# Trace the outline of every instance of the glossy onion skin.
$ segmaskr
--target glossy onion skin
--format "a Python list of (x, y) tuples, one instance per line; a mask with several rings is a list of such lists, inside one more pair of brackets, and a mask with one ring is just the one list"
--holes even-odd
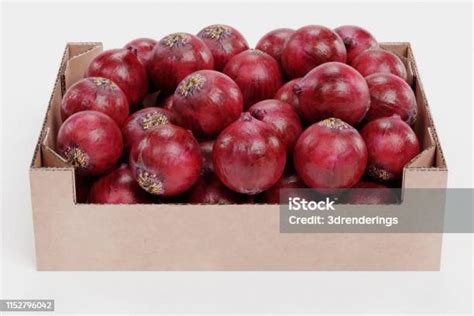
[(91, 62), (85, 74), (85, 77), (103, 77), (111, 80), (119, 86), (127, 96), (132, 107), (132, 108), (136, 109), (137, 105), (145, 98), (148, 90), (148, 80), (146, 68), (142, 64), (134, 53), (127, 49), (111, 49), (103, 52), (94, 58)]
[(173, 111), (179, 125), (191, 129), (196, 137), (207, 138), (215, 138), (226, 127), (238, 118), (243, 110), (243, 96), (237, 84), (230, 78), (224, 74), (211, 70), (204, 70), (195, 72), (183, 79), (175, 91), (173, 101)]
[(416, 121), (417, 113), (417, 104), (415, 95), (411, 87), (403, 80), (399, 77), (392, 74), (378, 73), (365, 77), (369, 88), (371, 99), (371, 106), (365, 118), (369, 121), (378, 118), (391, 116), (395, 114), (399, 115), (403, 121), (410, 125), (411, 125)]
[[(299, 197), (304, 198), (309, 201), (312, 200), (310, 196), (304, 194), (306, 191), (299, 190), (307, 187), (303, 182), (297, 175), (293, 174), (286, 175), (286, 174), (279, 179), (277, 183), (268, 190), (263, 193), (263, 199), (265, 203), (272, 204), (280, 204), (280, 201), (287, 201), (291, 197)], [(286, 189), (285, 193), (279, 191)]]
[(152, 59), (153, 54), (153, 50), (158, 41), (150, 38), (137, 38), (127, 43), (123, 48), (130, 50), (135, 53), (140, 62), (147, 68)]
[(94, 111), (81, 111), (70, 116), (60, 127), (57, 138), (57, 151), (61, 155), (72, 165), (76, 168), (77, 172), (82, 175), (94, 176), (103, 174), (111, 170), (115, 166), (122, 154), (123, 146), (122, 135), (118, 126), (110, 117), (100, 112)]
[(344, 201), (349, 204), (364, 204), (368, 205), (373, 204), (393, 204), (398, 203), (398, 199), (396, 195), (393, 190), (389, 188), (384, 185), (372, 182), (366, 181), (361, 181), (347, 191), (344, 197)]
[(150, 63), (153, 55), (153, 50), (157, 43), (157, 41), (153, 39), (149, 38), (137, 38), (127, 43), (124, 48), (129, 50), (134, 53), (145, 68), (147, 72), (148, 78), (148, 88), (150, 93), (155, 91), (153, 83), (151, 79), (150, 67)]
[(298, 138), (301, 134), (303, 130), (299, 117), (289, 104), (279, 100), (271, 99), (258, 102), (249, 108), (248, 111), (251, 115), (257, 119), (267, 123), (272, 126), (279, 138), (286, 147), (287, 151), (287, 155), (291, 155), (295, 144)]
[(349, 188), (356, 184), (364, 174), (368, 159), (367, 148), (361, 136), (358, 131), (348, 124), (336, 118), (330, 118), (314, 124), (307, 128), (300, 137), (297, 142), (294, 151), (294, 163), (297, 173), (307, 186), (322, 192), (329, 192), (333, 189)]
[(122, 127), (122, 131), (125, 148), (130, 149), (132, 145), (140, 142), (141, 140), (158, 126), (162, 124), (166, 124), (175, 123), (174, 114), (170, 111), (162, 108), (152, 107), (147, 107), (136, 112), (129, 116)]
[(363, 77), (351, 67), (345, 64), (334, 62), (330, 62), (319, 66), (311, 71), (296, 84), (294, 86), (294, 92), (298, 98), (301, 112), (305, 122), (312, 123), (331, 117), (336, 117), (346, 122), (351, 125), (355, 125), (362, 121), (370, 106), (370, 95), (367, 83)]
[(271, 56), (281, 65), (281, 57), (283, 50), (291, 35), (295, 34), (295, 30), (287, 28), (280, 28), (274, 30), (267, 33), (257, 42), (256, 49), (263, 51)]
[(294, 110), (300, 117), (301, 119), (302, 115), (298, 98), (296, 94), (294, 93), (293, 89), (295, 84), (296, 84), (302, 79), (300, 78), (296, 78), (284, 84), (277, 92), (273, 98), (282, 101), (291, 105)]
[(368, 49), (377, 48), (380, 46), (372, 34), (366, 30), (358, 26), (350, 25), (344, 25), (339, 27), (334, 30), (341, 38), (345, 45), (347, 53), (347, 63), (351, 64), (352, 62), (359, 54)]
[(236, 204), (240, 203), (242, 199), (239, 194), (228, 189), (214, 174), (206, 176), (201, 177), (195, 185), (190, 189), (189, 193), (188, 202), (195, 204)]
[(278, 139), (278, 135), (269, 125), (254, 118), (248, 113), (244, 113), (238, 120), (227, 127), (219, 136), (214, 143), (213, 154), (213, 164), (216, 174), (223, 183), (229, 188), (237, 192), (252, 195), (259, 193), (266, 190), (276, 183), (281, 176), (284, 170), (286, 161), (286, 152), (284, 144)]
[(240, 53), (232, 58), (227, 64), (224, 69), (224, 73), (236, 82), (242, 93), (244, 100), (244, 110), (259, 101), (272, 98), (278, 90), (283, 84), (282, 74), (279, 66), (277, 62), (273, 57), (259, 50), (251, 49)]
[(222, 71), (227, 63), (231, 58), (239, 53), (248, 49), (249, 47), (247, 42), (241, 33), (231, 26), (219, 24), (204, 27), (197, 35), (209, 48), (214, 58), (214, 69), (218, 71)]
[(166, 95), (172, 94), (175, 90), (180, 81), (193, 72), (200, 70), (214, 68), (214, 60), (211, 51), (201, 39), (193, 35), (186, 33), (173, 33), (162, 38), (154, 48), (152, 60), (150, 64), (150, 73), (155, 86)]
[(286, 74), (291, 78), (295, 78), (302, 77), (315, 67), (324, 63), (333, 61), (338, 62), (345, 63), (347, 56), (345, 47), (343, 42), (339, 35), (330, 29), (319, 25), (308, 25), (297, 30), (289, 39), (283, 51), (281, 58), (283, 67)]
[(149, 193), (161, 196), (174, 196), (182, 193), (189, 189), (198, 179), (201, 173), (202, 159), (200, 148), (198, 143), (190, 132), (178, 126), (171, 124), (159, 125), (139, 143), (132, 146), (130, 153), (129, 160), (130, 168), (135, 179), (142, 188)]
[(378, 182), (386, 182), (401, 178), (404, 166), (420, 153), (420, 146), (416, 135), (410, 127), (397, 115), (376, 119), (367, 123), (360, 132), (366, 143), (369, 157), (367, 171), (368, 175)]
[(202, 172), (203, 175), (214, 173), (214, 169), (212, 159), (214, 140), (208, 140), (210, 141), (205, 141), (200, 143), (201, 151), (203, 159)]
[(102, 112), (110, 117), (120, 126), (123, 124), (129, 113), (129, 105), (127, 97), (123, 91), (113, 82), (109, 79), (97, 77), (88, 77), (80, 80), (71, 86), (66, 92), (62, 100), (60, 108), (61, 112), (61, 117), (63, 121), (75, 113), (82, 111), (90, 110)]
[(115, 170), (99, 178), (92, 186), (88, 200), (89, 203), (104, 204), (130, 204), (151, 203), (151, 197), (144, 191), (140, 188), (133, 177), (131, 172), (125, 163)]
[(407, 71), (405, 66), (399, 57), (394, 54), (393, 53), (383, 49), (370, 49), (364, 51), (357, 56), (353, 61), (351, 65), (360, 73), (365, 77), (377, 73), (390, 73), (395, 75), (401, 78), (406, 81), (407, 79)]

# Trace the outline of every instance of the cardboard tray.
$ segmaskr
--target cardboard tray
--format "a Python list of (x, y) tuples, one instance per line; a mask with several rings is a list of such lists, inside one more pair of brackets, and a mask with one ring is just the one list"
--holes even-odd
[[(266, 204), (254, 205), (224, 205), (155, 204), (141, 205), (98, 205), (77, 203), (76, 188), (78, 179), (70, 166), (55, 152), (56, 134), (61, 123), (59, 105), (66, 89), (81, 78), (89, 62), (103, 50), (101, 43), (67, 43), (30, 168), (30, 178), (37, 266), (38, 270), (286, 270), (439, 270), (442, 241), (442, 234), (436, 233), (383, 234), (379, 233), (281, 234), (279, 228), (279, 206)], [(401, 56), (409, 72), (409, 82), (415, 90), (418, 106), (418, 119), (414, 128), (421, 142), (423, 150), (403, 171), (402, 188), (445, 188), (447, 183), (447, 169), (420, 79), (412, 50), (409, 43), (383, 43), (383, 47)]]

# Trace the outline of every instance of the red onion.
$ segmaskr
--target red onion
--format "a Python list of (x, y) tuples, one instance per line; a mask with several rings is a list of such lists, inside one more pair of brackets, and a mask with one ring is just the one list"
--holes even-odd
[(349, 64), (361, 53), (365, 50), (379, 47), (378, 43), (371, 33), (364, 29), (358, 26), (350, 25), (345, 25), (339, 27), (334, 30), (341, 38), (345, 45), (347, 53), (347, 63)]
[(367, 120), (372, 120), (377, 118), (391, 116), (394, 114), (398, 114), (407, 124), (411, 125), (416, 121), (417, 111), (417, 106), (415, 94), (409, 85), (403, 80), (401, 78), (391, 74), (382, 73), (378, 73), (365, 77), (369, 88), (371, 99), (371, 105), (366, 117)]
[(277, 92), (274, 97), (274, 98), (287, 103), (291, 105), (297, 114), (301, 117), (302, 117), (301, 109), (300, 108), (299, 101), (297, 96), (293, 91), (294, 86), (303, 78), (296, 78), (284, 84)]
[(223, 185), (221, 181), (214, 175), (208, 175), (210, 176), (201, 177), (195, 185), (190, 189), (189, 195), (188, 202), (195, 204), (237, 204), (241, 202), (240, 196)]
[(311, 71), (295, 85), (293, 90), (298, 98), (302, 115), (305, 121), (312, 123), (326, 118), (333, 117), (339, 118), (351, 125), (356, 125), (362, 120), (369, 109), (370, 103), (370, 96), (368, 87), (364, 78), (356, 71), (348, 65), (336, 62), (330, 62), (319, 66)]
[(204, 70), (195, 72), (184, 79), (178, 86), (174, 94), (173, 105), (173, 111), (176, 116), (178, 124), (184, 127), (191, 129), (196, 136), (207, 138), (214, 138), (227, 126), (238, 118), (243, 109), (243, 98), (239, 88), (235, 82), (227, 76), (216, 71), (210, 70)]
[(416, 135), (410, 127), (397, 115), (376, 119), (367, 123), (360, 132), (366, 143), (369, 157), (367, 173), (375, 180), (384, 182), (398, 179), (401, 177), (404, 166), (420, 153), (420, 148), (418, 140)]
[(357, 56), (352, 62), (352, 66), (365, 77), (377, 73), (390, 73), (400, 77), (404, 80), (407, 80), (407, 71), (405, 66), (398, 56), (386, 50), (382, 49), (370, 49), (364, 51)]
[(94, 111), (81, 111), (70, 116), (60, 127), (57, 138), (57, 150), (81, 175), (99, 175), (104, 173), (115, 167), (122, 153), (123, 147), (122, 135), (118, 126), (110, 117), (100, 112)]
[(393, 190), (383, 185), (371, 182), (365, 181), (361, 181), (354, 186), (345, 194), (344, 201), (349, 204), (394, 204), (398, 202), (397, 195), (393, 191)]
[(330, 29), (323, 26), (315, 25), (310, 25), (298, 29), (289, 39), (283, 50), (281, 58), (283, 67), (286, 73), (292, 78), (296, 78), (304, 76), (313, 68), (324, 63), (334, 61), (344, 63), (346, 62), (346, 50), (343, 42), (339, 35)]
[[(284, 175), (279, 179), (277, 183), (268, 190), (263, 193), (263, 198), (265, 203), (272, 204), (280, 204), (280, 201), (288, 201), (290, 197), (299, 197), (304, 198), (309, 201), (312, 200), (309, 194), (304, 194), (308, 191), (301, 189), (308, 188), (301, 180), (298, 176), (294, 174)], [(281, 190), (286, 190), (282, 192)]]
[(248, 111), (251, 115), (257, 119), (267, 123), (272, 126), (281, 141), (286, 147), (287, 151), (287, 155), (291, 155), (295, 144), (298, 138), (303, 131), (301, 123), (297, 114), (289, 104), (278, 100), (273, 100), (271, 99), (258, 102), (249, 108)]
[(147, 68), (152, 59), (153, 54), (153, 50), (158, 41), (148, 38), (139, 38), (131, 41), (126, 44), (123, 48), (130, 50), (135, 53), (140, 62)]
[(128, 204), (151, 203), (152, 199), (147, 193), (140, 188), (133, 177), (131, 172), (126, 164), (123, 164), (117, 169), (108, 174), (103, 176), (94, 183), (90, 192), (88, 200), (89, 203), (106, 204)]
[(136, 112), (128, 117), (122, 128), (122, 132), (124, 140), (125, 148), (130, 149), (134, 144), (138, 143), (146, 136), (158, 126), (164, 124), (169, 124), (175, 122), (174, 115), (171, 111), (165, 109), (154, 107), (147, 107)]
[(211, 52), (204, 42), (196, 36), (186, 33), (174, 33), (162, 38), (155, 47), (150, 68), (151, 76), (156, 87), (166, 95), (173, 93), (180, 81), (193, 72), (204, 69), (213, 69), (214, 65), (214, 60)]
[(219, 136), (215, 142), (213, 150), (213, 163), (215, 172), (221, 181), (228, 187), (237, 192), (253, 195), (261, 192), (269, 188), (277, 182), (284, 170), (286, 159), (286, 152), (285, 147), (274, 130), (268, 124), (255, 119), (248, 113), (244, 113), (238, 120), (227, 127)]
[(99, 77), (91, 77), (79, 80), (68, 89), (62, 100), (60, 108), (61, 110), (61, 117), (63, 121), (73, 114), (82, 111), (91, 110), (101, 112), (111, 117), (120, 127), (129, 114), (129, 106), (127, 97), (124, 93), (115, 83), (108, 79)]
[(248, 43), (240, 32), (228, 25), (217, 24), (215, 25), (207, 26), (198, 33), (197, 36), (202, 39), (209, 48), (214, 58), (214, 70), (222, 71), (226, 64), (231, 58), (239, 53), (248, 49)]
[(148, 89), (148, 79), (146, 70), (137, 57), (132, 51), (125, 49), (111, 49), (103, 52), (94, 58), (91, 62), (85, 74), (85, 77), (103, 77), (111, 80), (119, 86), (127, 96), (132, 106), (137, 106), (146, 96)]
[(280, 67), (275, 59), (269, 55), (259, 50), (251, 49), (240, 53), (232, 58), (227, 64), (224, 69), (224, 73), (234, 80), (240, 88), (244, 98), (244, 108), (246, 109), (256, 102), (266, 99), (271, 99), (283, 84)]
[(146, 69), (148, 77), (148, 81), (149, 93), (154, 91), (153, 83), (151, 79), (150, 67), (150, 63), (153, 55), (153, 50), (157, 43), (157, 41), (153, 39), (149, 38), (137, 38), (127, 43), (124, 48), (129, 50), (133, 52), (137, 57), (142, 64)]
[(362, 138), (356, 129), (339, 119), (335, 118), (330, 118), (314, 124), (304, 131), (298, 140), (294, 150), (294, 162), (296, 171), (306, 185), (322, 192), (328, 192), (332, 189), (344, 188), (348, 188), (356, 184), (360, 179), (364, 173), (367, 162), (367, 148)]
[(214, 140), (210, 140), (210, 141), (201, 142), (200, 144), (202, 156), (203, 157), (202, 174), (204, 175), (209, 174), (214, 172), (214, 169), (212, 159), (212, 154), (213, 150)]
[(180, 127), (170, 124), (164, 124), (158, 126), (139, 143), (134, 145), (131, 150), (129, 159), (130, 167), (134, 177), (140, 186), (146, 191), (154, 195), (169, 196), (177, 195), (186, 191), (198, 180), (201, 172), (202, 162), (202, 158), (199, 145), (190, 132)]
[(281, 57), (284, 47), (288, 41), (291, 35), (292, 35), (296, 32), (294, 30), (287, 28), (279, 28), (281, 29), (276, 29), (265, 34), (258, 42), (255, 48), (262, 51), (272, 56), (281, 66)]

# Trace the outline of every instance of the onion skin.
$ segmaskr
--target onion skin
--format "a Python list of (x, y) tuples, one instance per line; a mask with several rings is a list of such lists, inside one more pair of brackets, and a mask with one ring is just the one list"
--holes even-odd
[(209, 140), (211, 141), (205, 141), (200, 143), (200, 146), (203, 159), (202, 171), (202, 175), (206, 175), (209, 174), (214, 173), (214, 169), (212, 159), (213, 148), (214, 144), (214, 140)]
[(195, 204), (239, 204), (242, 200), (239, 194), (230, 190), (214, 175), (208, 175), (210, 176), (201, 177), (195, 185), (191, 189), (189, 193), (188, 202)]
[(416, 135), (410, 127), (397, 115), (376, 119), (367, 123), (360, 132), (367, 146), (369, 161), (368, 159), (367, 173), (370, 177), (379, 182), (387, 182), (401, 178), (404, 166), (420, 153), (420, 146)]
[(337, 33), (326, 27), (317, 25), (308, 25), (297, 30), (289, 39), (283, 50), (281, 58), (283, 67), (286, 74), (292, 79), (305, 76), (310, 70), (324, 63), (331, 62), (338, 62), (345, 63), (347, 58), (346, 49), (342, 40)]
[(89, 194), (88, 203), (104, 204), (138, 204), (151, 203), (152, 201), (151, 196), (141, 189), (136, 182), (126, 164), (123, 164), (117, 169), (108, 174), (101, 177), (94, 183)]
[(381, 184), (365, 181), (361, 181), (358, 183), (345, 193), (344, 198), (344, 202), (350, 204), (363, 204), (367, 205), (376, 204), (395, 204), (399, 202), (397, 197), (395, 193), (389, 188)]
[(137, 38), (127, 43), (124, 48), (132, 51), (143, 65), (147, 68), (152, 59), (153, 54), (153, 50), (157, 43), (157, 41), (153, 39), (149, 38)]
[(293, 91), (294, 86), (303, 78), (296, 78), (284, 84), (277, 92), (273, 98), (282, 101), (291, 105), (296, 113), (300, 116), (300, 119), (302, 116), (301, 110), (300, 108), (299, 101), (297, 96)]
[(122, 154), (123, 146), (122, 135), (118, 126), (110, 117), (100, 112), (94, 111), (81, 111), (70, 116), (60, 127), (57, 138), (57, 150), (71, 165), (75, 167), (78, 173), (82, 175), (94, 176), (103, 174), (114, 168)]
[(178, 126), (170, 124), (164, 124), (158, 126), (139, 143), (132, 146), (129, 158), (130, 168), (135, 179), (142, 188), (149, 193), (160, 196), (172, 196), (180, 194), (189, 189), (198, 179), (200, 175), (202, 166), (202, 158), (200, 148), (198, 143), (190, 132)]
[[(272, 204), (280, 204), (280, 201), (289, 201), (289, 197), (299, 197), (304, 198), (307, 200), (313, 200), (308, 196), (303, 196), (305, 191), (300, 191), (300, 189), (308, 188), (307, 187), (298, 176), (294, 174), (284, 175), (279, 179), (277, 183), (268, 190), (263, 193), (263, 199), (265, 203)], [(284, 189), (287, 189), (284, 194), (279, 191)]]
[(258, 42), (255, 48), (262, 51), (272, 56), (281, 66), (281, 57), (283, 50), (291, 35), (295, 34), (295, 30), (287, 28), (280, 28), (269, 32), (264, 35)]
[(115, 83), (108, 79), (99, 77), (88, 77), (80, 80), (71, 86), (66, 92), (62, 100), (60, 108), (62, 121), (64, 121), (73, 114), (82, 111), (90, 110), (102, 112), (110, 117), (120, 126), (123, 124), (129, 113), (129, 105), (127, 96)]
[(336, 118), (330, 118), (314, 124), (307, 128), (300, 137), (297, 142), (294, 151), (294, 163), (297, 173), (306, 185), (323, 193), (328, 193), (336, 189), (349, 188), (356, 184), (364, 174), (368, 159), (367, 148), (361, 136), (358, 131), (348, 124)]
[(379, 44), (372, 34), (366, 30), (358, 26), (350, 25), (343, 25), (333, 30), (341, 37), (345, 45), (347, 53), (347, 63), (351, 64), (354, 59), (361, 53), (367, 49), (378, 48)]
[(265, 191), (276, 183), (284, 171), (286, 159), (286, 152), (284, 144), (280, 141), (277, 134), (269, 125), (254, 118), (248, 113), (244, 113), (238, 120), (227, 127), (219, 136), (214, 143), (213, 152), (213, 164), (216, 174), (225, 185), (232, 190), (241, 193), (252, 195)]
[(122, 131), (125, 147), (128, 151), (133, 145), (138, 143), (159, 125), (174, 123), (175, 120), (174, 115), (171, 111), (162, 108), (152, 107), (147, 107), (136, 112), (128, 117), (123, 126)]
[(231, 58), (239, 53), (248, 49), (249, 47), (247, 42), (241, 33), (231, 26), (220, 24), (215, 24), (203, 28), (197, 35), (209, 48), (214, 58), (214, 69), (218, 71), (222, 71), (227, 63)]
[(405, 66), (399, 57), (392, 53), (386, 50), (382, 49), (370, 49), (362, 52), (353, 60), (352, 65), (355, 69), (365, 77), (377, 73), (390, 73), (395, 75), (401, 78), (406, 81), (407, 79), (407, 71)]
[(127, 96), (131, 105), (132, 109), (136, 109), (139, 104), (146, 96), (148, 89), (148, 80), (146, 68), (142, 64), (134, 53), (127, 49), (112, 49), (103, 52), (94, 58), (91, 62), (85, 74), (85, 77), (103, 77), (111, 80), (119, 86)]
[(370, 106), (370, 95), (368, 86), (364, 78), (356, 71), (348, 65), (336, 62), (330, 62), (319, 66), (311, 71), (296, 84), (294, 85), (293, 92), (297, 95), (302, 115), (305, 122), (312, 123), (331, 117), (335, 117), (340, 119), (351, 125), (355, 125), (362, 121)]
[(149, 38), (137, 38), (127, 43), (124, 48), (129, 50), (134, 53), (145, 68), (147, 72), (148, 78), (148, 83), (149, 93), (154, 91), (153, 83), (151, 79), (151, 74), (149, 69), (151, 60), (153, 55), (153, 50), (157, 43), (157, 41), (153, 39)]
[(261, 51), (253, 49), (249, 49), (233, 57), (227, 64), (224, 69), (224, 73), (236, 82), (242, 93), (244, 100), (244, 109), (248, 109), (252, 105), (259, 101), (272, 98), (278, 90), (283, 84), (282, 76), (280, 68), (276, 60), (269, 55)]
[(174, 94), (173, 103), (173, 110), (179, 125), (191, 129), (196, 136), (203, 138), (215, 138), (226, 127), (231, 123), (238, 119), (243, 109), (243, 97), (238, 86), (232, 79), (225, 75), (216, 71), (210, 70), (201, 70), (193, 73), (185, 78), (178, 86)]
[(214, 69), (214, 60), (211, 51), (202, 40), (195, 36), (187, 33), (173, 33), (162, 38), (154, 48), (152, 60), (149, 67), (151, 76), (155, 86), (159, 90), (165, 95), (169, 95), (173, 93), (180, 81), (190, 74), (196, 71), (206, 69)]
[(267, 123), (274, 129), (282, 143), (286, 146), (287, 152), (287, 156), (291, 154), (298, 138), (301, 134), (303, 130), (301, 123), (297, 114), (289, 104), (278, 100), (272, 99), (258, 102), (249, 108), (248, 111), (251, 115), (257, 119)]
[(411, 125), (416, 121), (417, 113), (417, 104), (415, 94), (409, 85), (399, 77), (391, 74), (379, 73), (365, 77), (369, 88), (371, 99), (371, 105), (366, 117), (368, 121), (383, 117), (387, 117), (396, 114), (400, 116), (402, 120)]

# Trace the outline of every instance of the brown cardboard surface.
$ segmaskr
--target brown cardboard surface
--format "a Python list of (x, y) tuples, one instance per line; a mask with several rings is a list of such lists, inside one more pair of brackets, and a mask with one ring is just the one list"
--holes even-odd
[[(81, 77), (89, 61), (103, 49), (101, 43), (69, 43), (66, 49), (50, 102), (44, 125), (33, 160), (30, 173), (37, 265), (38, 270), (397, 270), (439, 270), (442, 234), (280, 234), (279, 229), (279, 209), (277, 205), (199, 205), (177, 204), (129, 205), (96, 205), (76, 203), (75, 173), (54, 150), (55, 138), (60, 123), (59, 106), (63, 91)], [(446, 165), (431, 117), (411, 48), (408, 43), (383, 43), (384, 47), (402, 56), (409, 69), (418, 102), (419, 118), (414, 129), (420, 139), (424, 151), (404, 169), (403, 188), (446, 188), (447, 174)]]

